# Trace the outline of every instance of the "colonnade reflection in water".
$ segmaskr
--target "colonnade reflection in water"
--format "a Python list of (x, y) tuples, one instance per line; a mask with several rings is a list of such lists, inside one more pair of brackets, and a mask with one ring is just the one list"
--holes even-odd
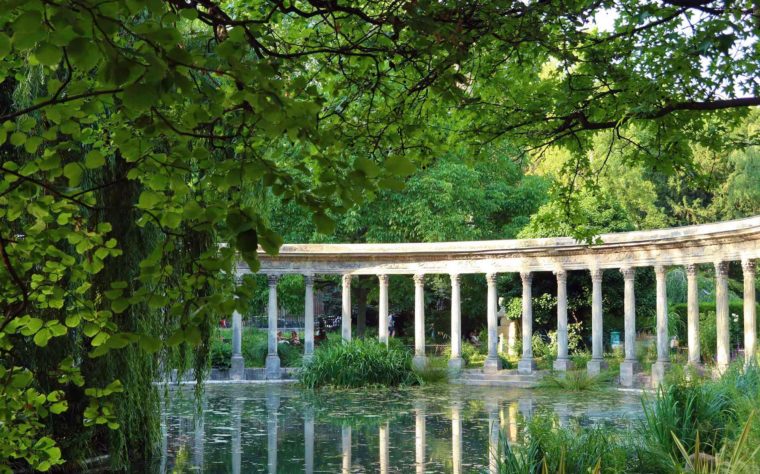
[(504, 442), (520, 445), (526, 423), (538, 410), (552, 417), (557, 427), (568, 426), (575, 421), (582, 423), (608, 422), (613, 419), (624, 420), (638, 417), (638, 398), (623, 394), (610, 395), (610, 399), (567, 398), (567, 393), (550, 396), (500, 389), (458, 388), (431, 395), (431, 390), (409, 390), (408, 397), (374, 403), (372, 394), (335, 394), (307, 397), (297, 387), (259, 386), (242, 387), (219, 394), (210, 389), (212, 399), (204, 401), (202, 416), (194, 418), (195, 405), (189, 400), (183, 409), (176, 402), (163, 415), (163, 456), (156, 472), (170, 472), (176, 468), (195, 469), (204, 472), (307, 472), (447, 472), (460, 473), (475, 470), (497, 472)]

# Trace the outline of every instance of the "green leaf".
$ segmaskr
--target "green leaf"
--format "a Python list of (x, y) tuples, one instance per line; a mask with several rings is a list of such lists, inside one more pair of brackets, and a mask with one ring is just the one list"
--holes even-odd
[(92, 150), (85, 155), (85, 167), (89, 169), (97, 168), (105, 165), (105, 158), (101, 152), (97, 150)]
[(138, 207), (145, 209), (150, 209), (154, 207), (164, 199), (162, 195), (155, 192), (148, 190), (144, 190), (140, 195), (138, 202)]
[(393, 174), (401, 176), (408, 176), (416, 171), (416, 166), (406, 157), (402, 155), (395, 155), (387, 159), (384, 163), (386, 169)]
[(64, 166), (63, 172), (64, 176), (68, 178), (70, 187), (77, 187), (81, 183), (83, 171), (82, 167), (77, 163), (69, 163)]
[(152, 336), (145, 334), (139, 336), (139, 344), (143, 350), (149, 353), (155, 353), (160, 349), (161, 345), (161, 340), (157, 337)]
[(34, 55), (41, 64), (47, 66), (53, 66), (58, 64), (62, 57), (63, 49), (49, 43), (43, 43), (35, 50)]
[(0, 60), (4, 59), (11, 51), (11, 41), (9, 37), (4, 33), (0, 32)]
[(77, 327), (80, 323), (82, 318), (80, 313), (74, 313), (66, 316), (65, 321), (65, 325), (71, 328)]
[(38, 346), (43, 347), (47, 346), (49, 340), (52, 336), (50, 330), (46, 328), (41, 328), (35, 335), (33, 339), (34, 343)]
[(241, 232), (237, 236), (237, 240), (236, 240), (238, 249), (242, 252), (255, 252), (258, 247), (258, 235), (256, 231), (252, 229)]
[(325, 234), (329, 234), (333, 233), (336, 227), (335, 221), (326, 215), (322, 213), (317, 212), (311, 217), (316, 226), (318, 232)]

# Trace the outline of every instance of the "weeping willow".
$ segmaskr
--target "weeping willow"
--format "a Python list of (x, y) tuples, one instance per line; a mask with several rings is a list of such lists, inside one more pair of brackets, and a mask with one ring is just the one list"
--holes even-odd
[[(202, 380), (207, 376), (210, 341), (216, 315), (202, 315), (200, 344), (191, 346), (186, 343), (174, 348), (163, 347), (161, 352), (150, 354), (135, 343), (95, 358), (90, 357), (90, 339), (80, 330), (71, 330), (65, 336), (53, 338), (47, 346), (40, 347), (20, 337), (8, 357), (11, 365), (23, 366), (33, 371), (36, 386), (45, 391), (60, 387), (53, 373), (58, 364), (67, 357), (72, 357), (81, 370), (88, 386), (101, 387), (119, 379), (124, 390), (113, 398), (118, 429), (110, 429), (104, 426), (85, 426), (82, 419), (89, 400), (83, 389), (70, 383), (64, 390), (69, 410), (46, 421), (48, 434), (58, 441), (71, 470), (78, 470), (86, 459), (107, 454), (111, 471), (147, 472), (160, 456), (161, 391), (155, 382), (166, 378), (173, 369), (183, 374), (191, 366), (197, 381), (196, 397), (199, 401), (203, 387)], [(128, 281), (127, 293), (136, 292), (141, 262), (152, 252), (161, 251), (164, 262), (180, 269), (173, 278), (150, 290), (159, 294), (197, 270), (195, 266), (200, 255), (214, 245), (213, 234), (187, 228), (179, 235), (169, 236), (153, 225), (138, 226), (140, 211), (134, 207), (142, 190), (140, 182), (126, 179), (131, 166), (120, 155), (114, 155), (104, 167), (85, 173), (85, 189), (97, 189), (95, 210), (81, 209), (80, 226), (91, 229), (102, 223), (109, 223), (112, 229), (108, 236), (116, 239), (123, 254), (112, 259), (93, 279), (88, 295), (104, 311), (111, 307), (103, 295), (114, 281)], [(120, 331), (160, 336), (164, 342), (186, 315), (172, 315), (164, 308), (151, 306), (143, 302), (130, 305), (122, 314), (113, 314), (112, 321)], [(27, 75), (3, 83), (0, 89), (0, 110), (19, 108), (33, 102), (45, 85), (45, 79), (36, 68), (30, 67)], [(44, 320), (65, 320), (67, 304), (61, 310), (36, 309), (34, 315)], [(29, 159), (15, 148), (5, 145), (0, 148), (0, 156), (22, 164)], [(193, 295), (183, 295), (189, 300), (202, 299), (214, 293), (212, 287), (207, 285)], [(8, 231), (22, 235), (27, 221), (19, 218)], [(87, 150), (83, 148), (69, 153), (84, 154)], [(61, 249), (74, 254), (73, 249)]]

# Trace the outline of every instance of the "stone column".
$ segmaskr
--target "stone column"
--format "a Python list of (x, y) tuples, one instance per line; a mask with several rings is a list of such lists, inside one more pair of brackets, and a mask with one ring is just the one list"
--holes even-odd
[(655, 266), (656, 282), (656, 334), (657, 360), (652, 367), (652, 385), (656, 387), (663, 381), (666, 372), (670, 364), (668, 328), (666, 277), (666, 271), (665, 267), (661, 265)]
[(304, 415), (304, 466), (306, 474), (312, 474), (314, 470), (314, 408), (310, 406), (305, 408)]
[(415, 345), (415, 354), (413, 360), (413, 366), (418, 369), (424, 368), (427, 364), (427, 359), (425, 353), (425, 325), (424, 302), (424, 274), (415, 274), (413, 278), (415, 287), (415, 304), (414, 323)]
[(265, 377), (268, 379), (278, 379), (281, 377), (280, 366), (280, 360), (278, 354), (278, 343), (277, 339), (278, 325), (278, 313), (277, 284), (280, 277), (276, 275), (268, 275), (269, 294), (268, 307), (268, 353), (265, 365)]
[(715, 285), (716, 291), (716, 333), (717, 337), (716, 366), (717, 371), (721, 373), (728, 368), (730, 361), (730, 345), (729, 312), (728, 289), (727, 279), (728, 267), (728, 262), (715, 262), (716, 283)]
[(230, 374), (230, 380), (244, 380), (244, 360), (242, 354), (242, 316), (238, 311), (234, 311), (232, 317), (232, 350)]
[(688, 363), (695, 367), (700, 366), (700, 357), (699, 322), (699, 308), (698, 295), (697, 272), (697, 265), (693, 264), (687, 264), (685, 268), (687, 279), (687, 326), (688, 348)]
[(352, 430), (351, 426), (345, 425), (341, 429), (342, 453), (342, 474), (350, 474), (352, 465)]
[(452, 426), (452, 470), (453, 474), (461, 474), (462, 470), (462, 431), (461, 406), (459, 402), (455, 401), (452, 405), (452, 416), (451, 420)]
[(742, 263), (744, 281), (743, 298), (744, 336), (745, 365), (752, 363), (755, 359), (755, 355), (757, 348), (756, 307), (755, 284), (755, 260), (743, 260)]
[(448, 366), (452, 371), (457, 372), (461, 370), (464, 366), (464, 361), (461, 356), (461, 346), (462, 342), (461, 327), (461, 309), (460, 286), (460, 274), (450, 274), (452, 290), (451, 288), (451, 354)]
[(568, 349), (568, 334), (567, 311), (567, 272), (562, 269), (555, 271), (557, 282), (557, 357), (553, 364), (553, 368), (558, 371), (566, 371), (572, 369), (572, 363), (569, 358)]
[(487, 318), (488, 338), (487, 342), (488, 354), (484, 364), (484, 371), (493, 372), (501, 369), (501, 361), (498, 355), (498, 347), (497, 308), (497, 300), (496, 277), (495, 272), (486, 274), (487, 286)]
[(388, 331), (389, 322), (388, 303), (388, 283), (389, 279), (388, 275), (383, 274), (378, 276), (379, 286), (379, 298), (378, 321), (378, 328), (379, 342), (383, 343), (387, 345), (389, 336)]
[(522, 357), (518, 364), (518, 372), (522, 374), (531, 374), (536, 368), (536, 364), (533, 358), (532, 345), (532, 320), (533, 316), (532, 311), (532, 272), (520, 272), (522, 283)]
[(351, 339), (351, 284), (352, 277), (349, 273), (342, 276), (342, 325), (341, 330), (343, 341), (350, 341)]
[(624, 281), (624, 348), (625, 356), (624, 360), (620, 365), (620, 385), (627, 387), (633, 386), (635, 375), (639, 369), (636, 354), (635, 342), (636, 338), (636, 329), (635, 318), (636, 314), (634, 285), (635, 279), (635, 269), (629, 267), (625, 267), (620, 270), (623, 275)]
[(587, 367), (588, 374), (592, 376), (597, 375), (603, 370), (607, 368), (607, 364), (604, 360), (603, 347), (603, 318), (602, 295), (602, 282), (603, 270), (595, 268), (591, 269), (592, 287), (592, 359), (588, 362)]
[(380, 474), (387, 474), (389, 471), (390, 462), (389, 457), (389, 423), (387, 422), (379, 427), (379, 445), (380, 467)]
[(417, 473), (425, 473), (426, 455), (426, 423), (424, 406), (421, 404), (416, 407), (415, 414), (415, 464)]
[(499, 445), (500, 427), (498, 412), (498, 404), (493, 401), (488, 402), (486, 407), (488, 415), (489, 431), (489, 468), (488, 470), (489, 474), (498, 474), (499, 470), (499, 459), (500, 449)]
[(314, 347), (314, 276), (310, 274), (304, 276), (305, 294), (305, 324), (304, 357), (304, 362), (308, 362), (313, 357)]

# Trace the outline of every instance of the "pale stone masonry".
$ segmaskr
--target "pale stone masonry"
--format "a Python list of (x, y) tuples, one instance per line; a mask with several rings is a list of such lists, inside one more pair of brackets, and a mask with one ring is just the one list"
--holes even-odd
[[(657, 302), (656, 342), (658, 358), (653, 367), (653, 379), (656, 383), (663, 378), (669, 364), (669, 337), (667, 325), (666, 269), (678, 266), (685, 267), (688, 285), (687, 306), (688, 364), (700, 366), (697, 265), (714, 265), (716, 282), (717, 369), (722, 372), (730, 362), (729, 318), (727, 273), (729, 261), (741, 261), (744, 279), (744, 337), (745, 357), (748, 362), (757, 349), (755, 302), (755, 260), (760, 258), (760, 215), (748, 219), (668, 229), (607, 234), (599, 235), (598, 244), (590, 245), (568, 237), (491, 241), (390, 244), (285, 244), (276, 257), (260, 252), (261, 272), (269, 275), (269, 351), (266, 368), (267, 377), (279, 377), (279, 358), (277, 354), (277, 281), (281, 274), (300, 274), (306, 277), (306, 307), (305, 356), (313, 352), (313, 277), (320, 275), (343, 275), (342, 334), (344, 340), (351, 340), (351, 283), (353, 275), (377, 275), (379, 284), (380, 341), (388, 342), (388, 275), (413, 275), (415, 287), (415, 366), (425, 366), (424, 283), (426, 274), (446, 274), (451, 276), (451, 330), (452, 346), (450, 366), (455, 371), (461, 369), (461, 327), (460, 274), (485, 274), (488, 285), (486, 324), (488, 331), (486, 370), (499, 370), (496, 306), (498, 297), (496, 278), (499, 273), (519, 273), (522, 281), (523, 297), (522, 313), (523, 351), (518, 370), (528, 374), (536, 368), (532, 352), (532, 280), (536, 272), (554, 272), (557, 279), (557, 311), (558, 351), (554, 369), (566, 370), (571, 366), (567, 349), (567, 273), (571, 271), (589, 271), (592, 284), (592, 358), (587, 367), (590, 374), (598, 373), (607, 366), (603, 358), (604, 345), (602, 276), (605, 270), (620, 270), (624, 277), (624, 342), (625, 358), (621, 366), (621, 384), (630, 386), (638, 369), (635, 361), (636, 309), (634, 290), (635, 268), (655, 267)], [(240, 339), (242, 335), (240, 314), (233, 313), (232, 377), (243, 371)], [(238, 277), (251, 271), (242, 260), (236, 269)]]

